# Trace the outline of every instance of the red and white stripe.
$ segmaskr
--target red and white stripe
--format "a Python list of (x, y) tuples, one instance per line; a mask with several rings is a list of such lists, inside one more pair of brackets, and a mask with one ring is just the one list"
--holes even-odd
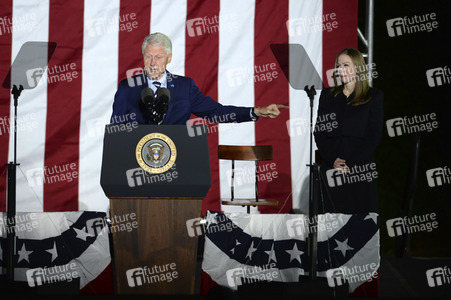
[[(276, 119), (261, 118), (257, 123), (221, 124), (218, 132), (209, 134), (212, 186), (203, 204), (203, 210), (222, 210), (219, 199), (230, 194), (226, 176), (231, 163), (217, 160), (217, 144), (246, 145), (272, 145), (278, 177), (260, 184), (261, 197), (279, 199), (280, 207), (262, 210), (266, 213), (288, 212), (293, 208), (303, 208), (307, 195), (308, 134), (289, 136), (286, 123), (288, 119), (309, 118), (309, 103), (304, 91), (292, 89), (277, 66), (278, 77), (269, 82), (240, 81), (233, 74), (234, 70), (253, 70), (276, 61), (269, 47), (273, 43), (298, 43), (303, 45), (319, 72), (323, 74), (331, 67), (336, 54), (343, 47), (357, 47), (357, 0), (342, 1), (324, 0), (289, 0), (273, 1), (251, 0), (216, 0), (134, 1), (106, 0), (91, 1), (21, 0), (5, 0), (0, 3), (0, 17), (15, 21), (12, 28), (0, 27), (0, 81), (5, 77), (22, 44), (28, 41), (55, 41), (58, 46), (48, 68), (75, 63), (78, 76), (70, 82), (48, 83), (45, 75), (36, 89), (24, 90), (19, 100), (19, 118), (32, 118), (35, 126), (30, 130), (18, 130), (18, 162), (17, 211), (71, 211), (84, 210), (107, 211), (109, 204), (99, 184), (102, 152), (103, 126), (109, 121), (113, 99), (119, 80), (125, 78), (127, 70), (142, 66), (141, 44), (144, 37), (151, 32), (161, 31), (173, 40), (173, 62), (167, 67), (171, 72), (193, 78), (203, 93), (223, 104), (245, 106), (264, 106), (274, 102), (291, 106)], [(290, 34), (286, 22), (295, 18), (320, 16), (335, 12), (338, 28), (330, 32), (314, 31), (304, 34)], [(40, 168), (67, 165), (76, 164), (77, 178), (57, 183), (36, 182), (31, 187), (26, 179), (27, 171)], [(6, 183), (5, 164), (12, 159), (12, 136), (0, 126), (0, 190), (0, 209), (6, 209)], [(220, 31), (197, 34), (188, 31), (186, 22), (196, 18), (219, 19)], [(13, 116), (9, 89), (0, 89), (0, 118)], [(253, 197), (253, 183), (240, 185), (236, 197)], [(237, 167), (253, 170), (253, 163), (239, 163)], [(126, 29), (127, 22), (137, 22), (129, 33)]]

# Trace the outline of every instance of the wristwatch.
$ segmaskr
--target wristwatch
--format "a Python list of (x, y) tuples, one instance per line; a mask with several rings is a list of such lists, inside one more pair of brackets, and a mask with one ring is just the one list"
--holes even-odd
[(254, 109), (257, 107), (255, 107), (251, 109), (251, 117), (252, 121), (254, 121), (258, 120), (258, 116), (254, 113)]

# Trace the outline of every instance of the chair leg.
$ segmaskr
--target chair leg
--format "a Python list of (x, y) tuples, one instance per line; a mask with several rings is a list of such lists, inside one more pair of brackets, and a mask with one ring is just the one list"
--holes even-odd
[(255, 199), (257, 203), (258, 201), (258, 161), (255, 161)]
[(231, 181), (231, 201), (235, 200), (234, 199), (234, 168), (235, 164), (234, 160), (232, 160), (232, 164)]

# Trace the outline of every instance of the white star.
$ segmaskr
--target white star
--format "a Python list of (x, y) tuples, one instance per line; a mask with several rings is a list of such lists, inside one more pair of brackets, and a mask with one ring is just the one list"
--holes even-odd
[(267, 251), (264, 252), (269, 256), (268, 265), (271, 261), (272, 259), (274, 262), (278, 262), (277, 261), (275, 254), (274, 248), (274, 244), (272, 244), (272, 246), (271, 250)]
[(56, 246), (56, 242), (54, 242), (53, 248), (49, 250), (45, 250), (48, 252), (52, 255), (51, 263), (52, 262), (58, 257), (58, 255)]
[(298, 262), (301, 263), (300, 255), (301, 255), (305, 252), (298, 250), (297, 245), (298, 244), (294, 243), (294, 246), (292, 250), (285, 250), (286, 252), (290, 254), (290, 264), (293, 259), (300, 261)]
[(237, 246), (241, 244), (238, 240), (236, 240), (236, 244), (235, 247), (230, 250), (232, 254), (236, 254), (234, 253), (236, 246)]
[(348, 246), (348, 239), (347, 239), (343, 242), (341, 242), (335, 239), (336, 244), (337, 242), (337, 247), (333, 250), (338, 250), (342, 252), (343, 256), (346, 256), (346, 251), (351, 250), (355, 250), (352, 247)]
[(376, 225), (377, 223), (377, 216), (378, 218), (377, 214), (373, 213), (369, 213), (365, 218), (364, 220), (372, 219), (373, 220)]
[(76, 238), (82, 239), (82, 240), (86, 241), (86, 238), (89, 236), (93, 236), (95, 235), (86, 232), (85, 229), (87, 227), (83, 227), (81, 230), (76, 228), (72, 228), (76, 231), (77, 235)]
[(18, 251), (19, 256), (18, 261), (19, 262), (25, 259), (28, 263), (29, 261), (29, 255), (34, 251), (27, 251), (25, 246), (25, 242), (22, 246), (21, 250)]
[(253, 240), (250, 247), (248, 250), (247, 254), (245, 258), (247, 258), (249, 255), (250, 260), (252, 260), (252, 256), (253, 254), (257, 249), (258, 248), (253, 248), (253, 242), (254, 244)]
[(217, 220), (216, 219), (216, 215), (217, 217), (218, 213), (209, 213), (207, 216), (207, 221), (206, 219), (207, 225), (207, 230), (211, 224), (218, 224)]

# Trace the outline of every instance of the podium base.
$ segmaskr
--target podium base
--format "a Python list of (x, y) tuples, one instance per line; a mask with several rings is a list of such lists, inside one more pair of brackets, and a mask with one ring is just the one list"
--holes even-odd
[[(160, 294), (173, 295), (177, 294), (190, 295), (195, 293), (195, 281), (198, 238), (194, 232), (195, 228), (188, 228), (187, 224), (192, 220), (201, 216), (201, 207), (202, 199), (194, 198), (110, 198), (110, 206), (112, 223), (117, 220), (131, 219), (133, 213), (135, 216), (133, 230), (116, 231), (112, 226), (112, 231), (114, 250), (114, 260), (113, 265), (115, 269), (116, 290), (117, 294)], [(193, 230), (192, 238), (189, 229)]]

